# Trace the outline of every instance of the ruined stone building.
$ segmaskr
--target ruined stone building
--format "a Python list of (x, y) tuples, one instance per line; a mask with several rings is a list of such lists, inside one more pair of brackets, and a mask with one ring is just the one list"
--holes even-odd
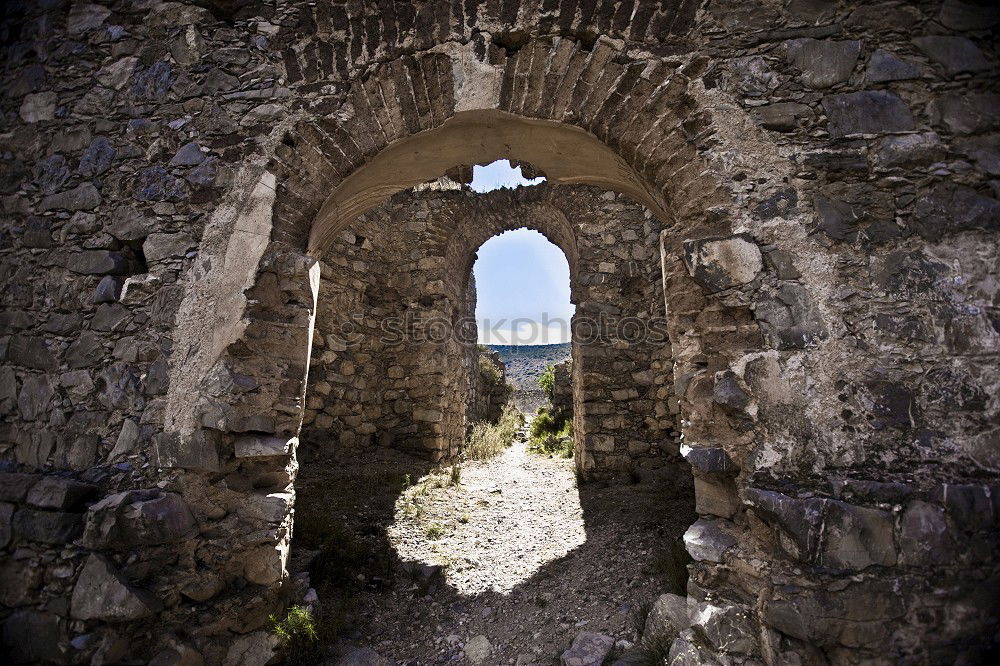
[[(476, 336), (416, 348), (366, 337), (360, 346), (344, 345), (345, 321), (363, 332), (386, 318), (413, 314), (458, 322), (474, 308), (473, 257), (480, 244), (506, 229), (535, 228), (566, 252), (577, 313), (608, 323), (594, 344), (574, 345), (572, 376), (577, 469), (587, 478), (610, 479), (652, 467), (693, 480), (698, 518), (684, 538), (694, 563), (687, 593), (694, 626), (675, 645), (684, 664), (974, 664), (997, 650), (1000, 498), (1000, 85), (996, 45), (1000, 10), (976, 0), (346, 0), (11, 0), (3, 4), (0, 273), (0, 616), (6, 660), (33, 663), (263, 664), (270, 655), (266, 618), (285, 606), (299, 444), (400, 446), (441, 462), (457, 455), (472, 412)], [(505, 157), (548, 179), (537, 188), (477, 195), (460, 186), (471, 166)], [(635, 340), (617, 322), (628, 319), (664, 333)], [(459, 189), (419, 188), (449, 173)]]

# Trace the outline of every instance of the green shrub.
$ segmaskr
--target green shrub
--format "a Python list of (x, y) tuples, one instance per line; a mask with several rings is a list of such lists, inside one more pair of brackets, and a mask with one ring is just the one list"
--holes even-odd
[(548, 365), (543, 373), (538, 377), (537, 382), (551, 403), (554, 397), (554, 386), (555, 382), (554, 369), (554, 365)]

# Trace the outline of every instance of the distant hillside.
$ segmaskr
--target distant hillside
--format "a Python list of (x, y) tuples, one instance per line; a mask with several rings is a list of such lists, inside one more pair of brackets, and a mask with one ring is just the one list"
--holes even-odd
[(513, 345), (489, 345), (490, 349), (498, 352), (506, 368), (507, 380), (515, 386), (515, 402), (522, 411), (532, 412), (546, 401), (537, 383), (537, 378), (543, 373), (547, 366), (556, 364), (571, 357), (571, 343), (515, 346)]

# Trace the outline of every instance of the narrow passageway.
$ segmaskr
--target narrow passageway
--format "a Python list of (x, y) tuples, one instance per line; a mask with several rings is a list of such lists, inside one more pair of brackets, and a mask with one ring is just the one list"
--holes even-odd
[[(315, 507), (317, 500), (326, 514), (344, 520), (343, 531), (364, 540), (384, 540), (380, 546), (391, 551), (388, 568), (374, 576), (364, 570), (357, 575), (367, 583), (355, 592), (345, 614), (344, 629), (332, 652), (343, 655), (364, 647), (393, 664), (489, 663), (552, 664), (580, 632), (589, 631), (613, 637), (620, 652), (636, 640), (635, 625), (652, 599), (676, 583), (677, 572), (668, 553), (691, 520), (689, 501), (657, 480), (610, 485), (584, 483), (578, 487), (572, 460), (536, 454), (522, 437), (493, 460), (464, 462), (460, 475), (443, 466), (421, 476), (405, 471), (407, 462), (384, 451), (361, 467), (322, 463), (307, 465), (299, 507)], [(402, 479), (390, 509), (387, 494), (378, 492), (376, 479)], [(358, 479), (361, 468), (362, 485), (340, 485), (338, 477)], [(384, 520), (384, 532), (375, 538), (373, 520)]]

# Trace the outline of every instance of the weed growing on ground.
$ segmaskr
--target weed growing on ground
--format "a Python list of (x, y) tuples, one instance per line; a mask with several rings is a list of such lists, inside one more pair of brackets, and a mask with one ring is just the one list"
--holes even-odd
[(646, 622), (649, 615), (652, 610), (654, 602), (653, 599), (646, 599), (630, 608), (629, 618), (636, 635), (637, 640), (641, 638), (645, 629)]
[(662, 666), (668, 663), (668, 659), (673, 640), (663, 636), (659, 636), (644, 640), (632, 650), (628, 652), (628, 663), (632, 666)]
[(445, 532), (444, 527), (438, 524), (431, 524), (426, 527), (424, 531), (425, 535), (430, 539), (438, 539), (444, 536)]
[(460, 465), (453, 465), (450, 469), (450, 484), (453, 486), (458, 486), (461, 482), (461, 478), (462, 470)]
[(285, 617), (281, 619), (272, 614), (268, 618), (272, 633), (278, 638), (280, 658), (283, 662), (291, 664), (311, 664), (319, 662), (318, 647), (317, 642), (319, 637), (316, 630), (315, 621), (311, 610), (305, 607), (296, 605), (289, 608)]
[(463, 456), (467, 460), (486, 460), (497, 456), (513, 443), (519, 430), (523, 425), (523, 417), (518, 409), (511, 403), (507, 403), (497, 423), (493, 424), (484, 421), (474, 424), (467, 438)]

